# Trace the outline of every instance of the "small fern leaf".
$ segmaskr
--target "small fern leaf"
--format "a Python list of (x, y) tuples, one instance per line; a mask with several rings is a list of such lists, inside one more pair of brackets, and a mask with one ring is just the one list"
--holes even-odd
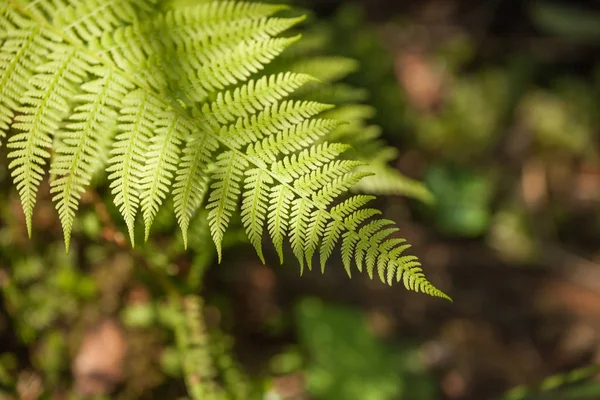
[(112, 157), (109, 161), (110, 166), (106, 170), (111, 174), (107, 177), (112, 181), (110, 185), (114, 203), (118, 208), (126, 223), (131, 243), (135, 246), (134, 231), (134, 224), (140, 201), (140, 186), (144, 171), (145, 158), (150, 146), (150, 139), (153, 135), (153, 130), (156, 123), (155, 116), (159, 115), (161, 106), (157, 98), (142, 90), (138, 89), (131, 92), (123, 98), (123, 105), (118, 120), (118, 129), (119, 133), (115, 139), (111, 152)]
[(317, 209), (312, 213), (306, 235), (305, 250), (307, 265), (309, 270), (312, 270), (312, 262), (313, 256), (323, 236), (326, 224), (329, 217), (325, 211), (321, 209)]
[(375, 196), (367, 195), (354, 195), (341, 203), (333, 207), (330, 212), (331, 212), (332, 216), (337, 217), (344, 218), (353, 213), (367, 204), (371, 201), (375, 199)]
[(334, 179), (320, 190), (313, 194), (313, 200), (318, 203), (327, 205), (331, 204), (334, 200), (336, 198), (347, 191), (363, 178), (372, 174), (369, 172), (354, 172), (345, 174)]
[(275, 248), (279, 256), (280, 261), (283, 265), (283, 242), (288, 230), (290, 203), (293, 198), (293, 194), (287, 186), (281, 184), (272, 188), (270, 195), (268, 214), (268, 230)]
[(269, 186), (273, 184), (272, 178), (264, 171), (257, 168), (246, 171), (246, 177), (244, 189), (244, 194), (241, 209), (242, 222), (245, 228), (249, 241), (255, 248), (263, 264), (265, 263), (262, 247), (262, 239), (265, 219), (267, 214)]
[(30, 79), (31, 88), (27, 91), (21, 101), (25, 106), (18, 109), (21, 114), (16, 117), (13, 127), (21, 132), (11, 137), (8, 148), (13, 149), (8, 155), (8, 159), (14, 159), (9, 165), (9, 169), (13, 169), (11, 174), (18, 191), (25, 216), (28, 233), (31, 237), (33, 209), (39, 185), (44, 175), (44, 166), (50, 155), (49, 150), (52, 145), (52, 139), (63, 117), (67, 115), (70, 109), (68, 101), (76, 95), (75, 85), (81, 82), (86, 74), (85, 67), (76, 55), (76, 51), (72, 49), (61, 48), (52, 54), (48, 63), (42, 65), (37, 69), (38, 73)]
[(205, 104), (202, 109), (203, 114), (207, 117), (208, 121), (212, 126), (216, 126), (228, 124), (241, 117), (245, 118), (275, 104), (283, 99), (306, 83), (315, 80), (311, 76), (302, 74), (295, 74), (288, 72), (274, 75), (264, 76), (256, 80), (251, 80), (244, 85), (233, 90), (222, 92), (218, 92), (216, 98), (213, 102)]
[(266, 136), (274, 135), (284, 130), (289, 129), (305, 120), (331, 108), (331, 106), (314, 102), (284, 101), (283, 102), (274, 104), (257, 115), (247, 118), (239, 118), (235, 124), (223, 129), (221, 135), (228, 144), (236, 148), (240, 148), (245, 145), (260, 140)]
[(247, 145), (246, 154), (257, 158), (266, 163), (274, 163), (280, 155), (287, 155), (313, 145), (317, 140), (326, 135), (338, 126), (340, 122), (335, 120), (315, 119), (307, 119), (286, 129), (280, 130), (274, 135), (270, 135), (261, 141)]
[(347, 145), (336, 143), (329, 143), (325, 142), (287, 157), (282, 160), (275, 163), (271, 166), (271, 171), (280, 176), (285, 182), (289, 182), (313, 171), (315, 168), (320, 167), (334, 160), (342, 153), (348, 149)]
[(207, 177), (208, 167), (212, 154), (217, 150), (218, 146), (216, 139), (205, 133), (198, 132), (192, 135), (192, 137), (186, 144), (180, 164), (178, 168), (174, 186), (173, 194), (175, 214), (182, 232), (185, 248), (187, 248), (188, 239), (187, 234), (191, 219), (202, 203), (206, 194), (208, 186)]
[(302, 276), (306, 256), (305, 251), (305, 243), (308, 226), (310, 221), (309, 218), (311, 210), (311, 204), (306, 198), (298, 198), (293, 201), (291, 211), (290, 236), (290, 241), (292, 250), (300, 265), (300, 273)]
[(327, 261), (331, 255), (341, 236), (344, 226), (343, 222), (336, 219), (332, 219), (328, 224), (324, 231), (324, 235), (320, 249), (320, 256), (321, 272), (324, 273), (325, 266)]
[[(369, 247), (370, 248), (372, 244), (371, 240), (376, 232), (386, 226), (395, 224), (391, 220), (379, 219), (370, 222), (361, 228), (358, 233), (358, 236), (365, 239), (359, 241), (356, 247), (354, 256), (358, 270), (362, 273), (362, 267), (365, 253)], [(398, 230), (395, 228), (391, 228), (392, 232)], [(388, 231), (387, 229), (382, 231)], [(369, 277), (372, 279), (372, 276)]]
[(281, 53), (284, 49), (298, 40), (299, 36), (288, 38), (272, 38), (264, 40), (259, 40), (242, 42), (233, 49), (226, 51), (218, 51), (212, 48), (205, 49), (206, 57), (205, 55), (206, 62), (198, 69), (195, 72), (201, 86), (209, 93), (246, 79), (253, 73), (255, 73), (262, 69), (264, 65)]
[(113, 108), (128, 91), (119, 80), (115, 78), (111, 70), (94, 70), (101, 78), (85, 83), (80, 88), (85, 92), (75, 97), (75, 101), (83, 103), (75, 107), (74, 112), (70, 117), (65, 130), (60, 136), (60, 142), (56, 149), (57, 154), (51, 165), (51, 173), (57, 176), (51, 183), (51, 193), (55, 194), (53, 198), (62, 224), (66, 247), (68, 251), (74, 218), (81, 196), (90, 182), (93, 175), (101, 165), (98, 160), (99, 156), (103, 151), (102, 147), (115, 130), (117, 115)]
[(357, 167), (364, 164), (358, 161), (342, 160), (335, 160), (302, 176), (294, 181), (294, 187), (299, 190), (309, 193), (315, 192), (325, 187), (334, 183), (335, 179), (345, 175)]
[(169, 191), (179, 160), (180, 145), (184, 137), (187, 137), (192, 129), (187, 120), (179, 116), (172, 108), (162, 112), (156, 123), (155, 134), (152, 138), (150, 148), (147, 155), (141, 181), (141, 192), (140, 196), (142, 213), (145, 225), (145, 239), (148, 239), (151, 226), (158, 211)]
[(354, 231), (348, 231), (343, 234), (342, 246), (341, 248), (342, 262), (348, 276), (351, 277), (351, 265), (354, 258), (354, 249), (356, 244), (360, 238)]
[(208, 217), (212, 236), (217, 249), (219, 263), (222, 258), (222, 244), (223, 238), (231, 217), (236, 208), (241, 193), (240, 184), (243, 175), (243, 171), (248, 165), (247, 161), (232, 151), (228, 151), (218, 155), (215, 170), (212, 175), (214, 181), (211, 187), (211, 193), (206, 208), (210, 211)]

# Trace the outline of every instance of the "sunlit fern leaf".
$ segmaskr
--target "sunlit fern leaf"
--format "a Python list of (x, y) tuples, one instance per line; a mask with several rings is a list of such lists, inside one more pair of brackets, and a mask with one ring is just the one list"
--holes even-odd
[(224, 234), (228, 226), (232, 213), (236, 211), (241, 192), (240, 185), (244, 169), (248, 166), (248, 162), (243, 158), (238, 156), (234, 151), (228, 151), (217, 156), (216, 168), (212, 175), (213, 183), (211, 186), (212, 191), (206, 208), (210, 210), (208, 217), (212, 236), (216, 246), (218, 255), (220, 261), (222, 256), (221, 247)]
[(204, 200), (208, 187), (208, 170), (213, 152), (217, 149), (218, 145), (217, 141), (209, 135), (200, 131), (192, 134), (191, 138), (187, 143), (183, 151), (183, 155), (176, 176), (173, 193), (175, 213), (183, 235), (184, 245), (187, 249), (187, 233), (191, 219)]
[(321, 270), (323, 273), (327, 262), (339, 240), (344, 228), (343, 221), (334, 219), (329, 222), (324, 231), (324, 234), (320, 248), (320, 253), (319, 255), (321, 267)]
[(315, 168), (321, 167), (337, 158), (342, 153), (347, 150), (348, 146), (336, 143), (323, 143), (311, 147), (296, 154), (284, 157), (283, 159), (272, 164), (271, 169), (272, 172), (281, 176), (284, 181), (289, 182), (300, 177), (305, 174), (309, 173)]
[(300, 123), (332, 107), (330, 106), (314, 102), (284, 101), (280, 103), (275, 103), (261, 112), (248, 118), (239, 118), (236, 123), (231, 125), (227, 128), (222, 129), (221, 136), (231, 144), (239, 148), (243, 146), (262, 139), (266, 136), (275, 134)]
[(309, 270), (312, 270), (312, 258), (319, 245), (324, 234), (325, 226), (329, 217), (323, 209), (318, 209), (313, 211), (307, 229), (304, 247), (305, 247), (306, 262)]
[(325, 136), (339, 125), (340, 121), (320, 119), (307, 119), (298, 124), (291, 126), (265, 138), (261, 141), (249, 144), (246, 150), (246, 153), (266, 163), (272, 163), (276, 161), (280, 155), (286, 155), (303, 149), (313, 144), (320, 138)]
[(272, 241), (279, 256), (280, 262), (283, 263), (283, 242), (288, 230), (290, 203), (294, 195), (286, 185), (281, 184), (272, 188), (270, 195), (268, 211), (268, 228)]
[(273, 181), (266, 171), (256, 168), (246, 171), (246, 175), (243, 200), (241, 210), (242, 222), (246, 230), (250, 242), (255, 248), (259, 257), (264, 264), (265, 261), (262, 248), (262, 240), (265, 220), (267, 213), (269, 185), (272, 185)]
[(109, 69), (94, 68), (90, 69), (100, 77), (81, 85), (82, 93), (75, 96), (75, 101), (79, 103), (75, 108), (66, 125), (66, 129), (59, 134), (60, 142), (56, 149), (57, 154), (51, 165), (51, 173), (56, 176), (51, 183), (51, 193), (55, 194), (53, 199), (57, 204), (57, 208), (65, 236), (65, 244), (68, 250), (74, 218), (81, 196), (90, 182), (93, 175), (100, 166), (98, 156), (105, 151), (101, 147), (113, 133), (116, 127), (116, 113), (113, 107), (118, 107), (130, 84), (126, 81), (121, 79)]
[(150, 146), (149, 142), (154, 133), (153, 131), (156, 123), (156, 118), (160, 113), (160, 105), (155, 97), (139, 89), (129, 93), (123, 100), (122, 108), (118, 120), (118, 127), (119, 133), (115, 139), (111, 153), (113, 157), (109, 160), (110, 166), (106, 169), (110, 174), (108, 178), (112, 181), (110, 186), (114, 198), (114, 202), (125, 220), (132, 245), (134, 245), (134, 224), (140, 201), (140, 192), (146, 156)]
[(160, 206), (167, 196), (179, 161), (180, 145), (184, 137), (188, 136), (192, 129), (184, 118), (180, 118), (175, 110), (170, 109), (162, 112), (156, 122), (155, 135), (152, 139), (141, 180), (141, 207), (143, 214), (145, 226), (145, 236), (147, 240), (151, 226)]
[(86, 76), (86, 64), (79, 58), (76, 50), (68, 47), (62, 47), (56, 43), (57, 50), (50, 55), (47, 63), (41, 65), (36, 68), (37, 74), (30, 78), (30, 88), (19, 101), (25, 105), (17, 109), (21, 114), (16, 116), (13, 126), (19, 133), (11, 137), (7, 147), (13, 150), (8, 154), (9, 159), (13, 159), (8, 168), (13, 170), (11, 175), (19, 193), (25, 216), (29, 235), (31, 235), (33, 210), (39, 185), (44, 175), (44, 166), (50, 155), (49, 151), (52, 145), (54, 133), (62, 119), (67, 115), (70, 109), (69, 100), (75, 96), (77, 84), (81, 83)]
[[(394, 236), (396, 230), (378, 216), (379, 211), (365, 207), (372, 197), (354, 196), (344, 200), (344, 194), (367, 174), (348, 145), (357, 142), (362, 150), (377, 148), (371, 141), (377, 132), (366, 129), (361, 138), (342, 126), (333, 113), (322, 115), (333, 106), (307, 100), (293, 100), (296, 92), (314, 79), (284, 70), (267, 77), (259, 72), (298, 38), (277, 35), (301, 20), (273, 16), (281, 7), (240, 2), (205, 2), (184, 8), (158, 1), (133, 0), (126, 2), (90, 0), (12, 0), (0, 3), (0, 124), (3, 134), (15, 132), (10, 141), (13, 174), (29, 224), (44, 166), (51, 153), (51, 188), (68, 246), (80, 197), (107, 159), (111, 192), (133, 240), (136, 215), (141, 211), (147, 239), (154, 219), (161, 208), (170, 212), (166, 197), (173, 196), (173, 208), (186, 242), (190, 219), (206, 200), (208, 226), (221, 261), (223, 240), (233, 218), (240, 216), (249, 239), (264, 262), (262, 237), (269, 235), (282, 263), (286, 240), (301, 266), (311, 267), (313, 255), (318, 251), (322, 269), (340, 241), (343, 263), (349, 275), (353, 264), (373, 275), (375, 270), (382, 281), (402, 280), (407, 288), (446, 297), (426, 280), (415, 257), (403, 253), (408, 247)], [(352, 107), (341, 113), (362, 114), (366, 110)], [(343, 145), (332, 138), (351, 138)]]
[(298, 198), (293, 201), (291, 209), (290, 232), (290, 241), (293, 252), (300, 264), (300, 273), (302, 274), (304, 266), (305, 256), (306, 237), (309, 221), (309, 217), (311, 210), (311, 205), (307, 199), (303, 198)]
[(254, 114), (278, 102), (302, 86), (306, 83), (315, 80), (311, 76), (302, 74), (295, 74), (288, 72), (274, 75), (263, 76), (257, 80), (251, 80), (246, 84), (233, 90), (229, 90), (224, 92), (218, 92), (216, 99), (212, 102), (203, 104), (202, 111), (212, 126), (217, 126), (230, 123), (241, 117), (246, 117), (249, 115)]

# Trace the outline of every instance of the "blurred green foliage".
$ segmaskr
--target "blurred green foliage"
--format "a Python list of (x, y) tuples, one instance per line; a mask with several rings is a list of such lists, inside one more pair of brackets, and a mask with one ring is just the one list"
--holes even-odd
[(424, 400), (436, 398), (434, 383), (422, 369), (418, 352), (414, 346), (409, 343), (403, 345), (386, 343), (377, 337), (368, 324), (365, 315), (356, 309), (326, 303), (316, 298), (306, 298), (296, 304), (295, 316), (298, 329), (299, 348), (292, 348), (272, 361), (274, 372), (288, 373), (304, 364), (302, 370), (305, 376), (308, 394), (315, 399), (338, 399), (342, 400), (367, 399), (371, 400), (402, 399), (419, 399)]

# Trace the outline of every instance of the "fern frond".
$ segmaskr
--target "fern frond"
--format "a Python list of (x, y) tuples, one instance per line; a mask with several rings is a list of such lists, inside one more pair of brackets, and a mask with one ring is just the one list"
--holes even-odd
[(264, 171), (257, 168), (247, 170), (244, 190), (245, 188), (241, 210), (242, 222), (246, 230), (250, 242), (255, 248), (262, 262), (265, 263), (262, 247), (262, 241), (264, 224), (267, 213), (267, 207), (269, 185), (273, 184), (272, 178)]
[(43, 167), (50, 156), (49, 150), (52, 145), (53, 136), (63, 118), (70, 111), (69, 100), (76, 95), (76, 85), (82, 82), (86, 75), (85, 69), (87, 65), (78, 58), (76, 50), (63, 47), (49, 55), (50, 61), (37, 68), (38, 73), (30, 79), (31, 87), (20, 100), (25, 105), (18, 109), (21, 114), (16, 117), (13, 127), (21, 132), (10, 138), (8, 148), (13, 149), (8, 155), (9, 159), (13, 159), (8, 168), (13, 170), (11, 175), (19, 193), (25, 216), (28, 233), (31, 237), (31, 221), (38, 188), (44, 174)]
[(285, 182), (289, 182), (311, 172), (315, 168), (320, 167), (334, 160), (349, 147), (347, 145), (336, 143), (324, 143), (313, 146), (308, 149), (304, 150), (299, 153), (284, 157), (282, 161), (278, 161), (271, 166), (271, 171), (275, 174), (279, 175), (281, 180)]
[(246, 84), (236, 89), (218, 93), (215, 101), (203, 105), (202, 112), (208, 119), (208, 123), (214, 126), (224, 125), (232, 122), (239, 118), (254, 114), (278, 102), (308, 82), (314, 81), (313, 77), (303, 74), (295, 74), (287, 72), (274, 75), (264, 76), (257, 80), (251, 80)]
[(305, 259), (305, 241), (309, 222), (308, 217), (311, 211), (312, 205), (306, 198), (298, 198), (292, 202), (291, 212), (290, 235), (290, 241), (293, 252), (300, 264), (300, 272), (302, 275)]
[(210, 210), (208, 217), (212, 236), (216, 246), (219, 260), (220, 261), (222, 256), (221, 247), (223, 237), (229, 223), (232, 214), (236, 209), (241, 192), (240, 187), (243, 171), (248, 165), (247, 161), (232, 151), (228, 151), (217, 156), (216, 169), (212, 176), (214, 182), (211, 186), (212, 191), (206, 208)]
[(287, 233), (289, 221), (288, 217), (289, 215), (290, 203), (293, 198), (293, 192), (286, 186), (281, 184), (272, 188), (270, 195), (270, 198), (268, 212), (268, 228), (272, 241), (279, 256), (280, 263), (283, 263), (283, 243)]
[(218, 147), (217, 141), (211, 136), (205, 133), (194, 133), (191, 138), (187, 143), (183, 151), (183, 156), (179, 165), (174, 185), (173, 196), (176, 216), (182, 232), (184, 241), (184, 245), (187, 249), (187, 232), (192, 217), (201, 205), (207, 192), (208, 186), (208, 169), (213, 153)]
[(259, 113), (248, 118), (239, 118), (236, 123), (231, 125), (227, 128), (223, 128), (220, 134), (230, 145), (238, 148), (256, 141), (291, 127), (326, 110), (331, 108), (331, 106), (313, 102), (284, 101), (275, 104)]
[(56, 149), (57, 154), (51, 165), (51, 173), (57, 176), (51, 183), (51, 193), (56, 193), (52, 200), (56, 202), (64, 234), (66, 248), (69, 249), (70, 237), (75, 213), (82, 195), (96, 170), (101, 166), (98, 155), (106, 152), (102, 147), (109, 139), (116, 127), (116, 113), (113, 108), (120, 105), (121, 100), (127, 91), (129, 83), (121, 79), (108, 69), (93, 69), (100, 78), (80, 85), (84, 93), (75, 96), (75, 101), (83, 103), (75, 107), (74, 112), (70, 117), (65, 131), (60, 132), (60, 142)]
[(321, 138), (325, 136), (339, 125), (340, 121), (319, 119), (309, 119), (303, 121), (288, 128), (279, 131), (275, 134), (269, 136), (261, 141), (249, 144), (246, 149), (246, 153), (266, 163), (272, 163), (276, 161), (280, 155), (288, 155), (292, 153), (303, 149), (311, 145)]
[[(0, 128), (4, 136), (12, 127), (18, 132), (9, 140), (14, 180), (22, 200), (29, 231), (35, 199), (47, 159), (53, 151), (51, 189), (62, 224), (67, 249), (81, 195), (108, 158), (109, 181), (114, 202), (124, 219), (133, 245), (136, 213), (142, 212), (147, 240), (154, 219), (168, 196), (173, 195), (174, 210), (186, 243), (190, 220), (205, 200), (210, 233), (221, 261), (223, 240), (233, 216), (239, 212), (248, 237), (263, 262), (264, 224), (282, 263), (284, 242), (288, 240), (301, 268), (312, 268), (312, 257), (318, 252), (322, 269), (340, 241), (343, 265), (350, 276), (352, 264), (389, 283), (402, 280), (407, 288), (446, 297), (425, 278), (416, 257), (403, 254), (409, 247), (395, 235), (396, 228), (378, 216), (379, 211), (365, 207), (372, 197), (356, 195), (345, 200), (341, 197), (369, 173), (364, 151), (385, 152), (379, 143), (367, 146), (366, 142), (379, 134), (374, 128), (361, 131), (368, 108), (349, 105), (336, 112), (326, 104), (295, 98), (315, 80), (303, 73), (282, 72), (262, 77), (257, 73), (299, 38), (277, 36), (301, 20), (272, 17), (282, 7), (241, 2), (204, 2), (187, 8), (156, 4), (151, 0), (108, 1), (92, 0), (12, 0), (0, 8)], [(332, 82), (356, 67), (352, 62), (336, 59), (339, 65), (329, 68), (323, 58), (304, 64), (304, 70)], [(347, 159), (352, 144), (359, 148), (357, 161)], [(335, 117), (351, 120), (343, 128)]]
[(141, 193), (140, 197), (145, 227), (145, 238), (148, 239), (151, 226), (154, 219), (170, 188), (179, 161), (180, 145), (184, 137), (188, 136), (192, 128), (186, 119), (179, 117), (175, 110), (171, 109), (162, 112), (156, 123), (156, 131), (153, 137), (147, 157), (141, 180)]
[(111, 152), (113, 156), (109, 161), (110, 166), (106, 170), (111, 174), (107, 177), (112, 181), (110, 186), (114, 199), (114, 203), (118, 208), (126, 223), (131, 243), (135, 245), (134, 232), (134, 224), (140, 201), (140, 192), (146, 156), (150, 146), (149, 140), (153, 135), (153, 130), (157, 122), (156, 118), (160, 113), (160, 104), (155, 97), (141, 90), (133, 90), (123, 100), (123, 105), (118, 120), (118, 129), (120, 133), (116, 136)]

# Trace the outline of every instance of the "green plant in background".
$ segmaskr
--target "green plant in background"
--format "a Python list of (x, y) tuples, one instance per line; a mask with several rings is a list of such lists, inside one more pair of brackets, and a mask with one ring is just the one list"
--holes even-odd
[(312, 101), (282, 100), (313, 79), (309, 75), (285, 72), (262, 77), (254, 75), (298, 38), (277, 36), (302, 19), (269, 17), (283, 8), (278, 6), (229, 2), (205, 3), (191, 8), (140, 1), (125, 2), (106, 7), (79, 1), (63, 4), (49, 0), (38, 2), (4, 1), (2, 8), (3, 45), (1, 50), (3, 135), (8, 134), (9, 168), (22, 202), (29, 233), (38, 190), (51, 150), (51, 192), (61, 220), (67, 249), (81, 196), (94, 176), (101, 172), (106, 161), (114, 201), (124, 218), (133, 244), (135, 217), (139, 210), (143, 217), (147, 239), (155, 217), (168, 195), (172, 194), (174, 210), (186, 242), (190, 220), (206, 199), (211, 235), (221, 259), (223, 237), (241, 200), (241, 217), (249, 239), (261, 258), (265, 225), (282, 261), (284, 240), (287, 236), (301, 267), (311, 267), (313, 255), (318, 251), (322, 269), (337, 243), (341, 240), (342, 258), (348, 274), (353, 260), (371, 276), (376, 268), (382, 282), (403, 281), (407, 288), (437, 296), (448, 297), (426, 280), (416, 257), (401, 255), (408, 247), (402, 239), (389, 236), (398, 229), (391, 227), (391, 221), (375, 217), (379, 211), (364, 207), (372, 197), (354, 196), (336, 205), (337, 198), (368, 174), (354, 169), (362, 163), (341, 158), (348, 146), (324, 141), (338, 123), (331, 119), (314, 118), (331, 107)]
[(342, 400), (367, 399), (377, 400), (394, 399), (435, 399), (435, 390), (432, 381), (420, 372), (420, 364), (418, 355), (413, 346), (400, 347), (388, 345), (374, 335), (370, 330), (365, 317), (360, 311), (349, 308), (327, 304), (317, 299), (304, 299), (296, 304), (296, 322), (299, 328), (299, 343), (307, 352), (305, 357), (296, 357), (297, 350), (292, 350), (288, 353), (280, 355), (272, 361), (275, 369), (287, 372), (299, 363), (293, 359), (306, 357), (306, 364), (302, 369), (306, 377), (307, 392), (313, 399), (338, 399)]
[(596, 365), (580, 368), (567, 372), (551, 376), (544, 379), (541, 383), (536, 386), (520, 386), (513, 389), (502, 396), (499, 400), (590, 400), (598, 398), (600, 394), (600, 383), (590, 379), (597, 375), (600, 371), (600, 366)]

